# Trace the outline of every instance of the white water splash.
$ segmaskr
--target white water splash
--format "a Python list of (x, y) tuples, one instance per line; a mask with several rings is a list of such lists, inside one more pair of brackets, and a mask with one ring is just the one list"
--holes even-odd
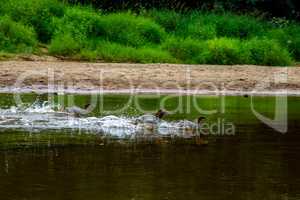
[[(66, 112), (58, 111), (60, 106), (58, 105), (52, 105), (47, 102), (37, 103), (32, 104), (31, 106), (23, 105), (17, 107), (13, 106), (8, 109), (0, 109), (0, 130), (14, 129), (18, 129), (33, 132), (38, 132), (46, 130), (74, 132), (83, 131), (92, 134), (101, 134), (108, 136), (123, 138), (130, 138), (140, 134), (153, 134), (167, 136), (178, 135), (178, 128), (175, 123), (167, 122), (162, 120), (150, 125), (146, 124), (136, 123), (136, 118), (120, 117), (111, 115), (103, 117), (80, 117), (82, 118), (75, 117)], [(148, 127), (153, 126), (155, 127)]]

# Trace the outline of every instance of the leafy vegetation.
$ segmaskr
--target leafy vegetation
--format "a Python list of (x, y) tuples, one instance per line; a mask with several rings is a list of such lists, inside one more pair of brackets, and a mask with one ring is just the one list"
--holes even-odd
[(30, 53), (34, 50), (33, 49), (37, 44), (36, 36), (34, 31), (33, 28), (29, 27), (17, 22), (14, 22), (11, 18), (7, 16), (2, 16), (4, 17), (0, 17), (0, 47), (1, 51), (13, 53), (23, 52)]
[(112, 62), (171, 63), (208, 64), (246, 64), (269, 65), (292, 65), (294, 61), (300, 59), (300, 24), (282, 19), (278, 19), (270, 21), (248, 15), (239, 15), (227, 12), (206, 12), (202, 11), (180, 12), (165, 10), (154, 10), (142, 11), (138, 14), (129, 11), (125, 12), (103, 13), (89, 6), (74, 6), (54, 0), (7, 0), (0, 5), (0, 50), (3, 54), (12, 53), (29, 53), (38, 52), (38, 44), (46, 45), (51, 55), (64, 56), (69, 58), (93, 61), (102, 60)]

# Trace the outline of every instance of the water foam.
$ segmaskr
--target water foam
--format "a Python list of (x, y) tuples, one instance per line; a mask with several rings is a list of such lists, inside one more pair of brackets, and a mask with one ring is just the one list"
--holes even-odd
[(7, 109), (0, 109), (0, 130), (15, 129), (19, 129), (33, 132), (37, 132), (46, 130), (61, 131), (66, 131), (71, 133), (77, 131), (84, 131), (85, 133), (96, 134), (101, 134), (108, 136), (123, 138), (128, 138), (143, 134), (154, 134), (164, 136), (170, 136), (178, 134), (176, 123), (172, 122), (167, 122), (162, 120), (150, 125), (149, 124), (137, 123), (135, 117), (122, 117), (110, 115), (102, 117), (77, 117), (73, 116), (69, 113), (59, 111), (60, 105), (54, 105), (47, 102), (36, 102), (31, 105), (27, 105), (13, 106)]

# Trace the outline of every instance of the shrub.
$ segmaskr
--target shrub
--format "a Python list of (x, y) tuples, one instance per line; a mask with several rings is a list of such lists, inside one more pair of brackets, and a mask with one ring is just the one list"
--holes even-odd
[(100, 17), (92, 8), (88, 7), (71, 7), (66, 9), (65, 14), (63, 18), (53, 18), (53, 24), (55, 24), (55, 30), (54, 35), (50, 43), (49, 50), (50, 53), (55, 55), (72, 56), (76, 55), (80, 50), (80, 49), (84, 48), (91, 39), (89, 38), (96, 36), (98, 31), (101, 30), (96, 30), (95, 25), (100, 18)]
[(83, 42), (87, 40), (88, 40), (88, 38), (93, 36), (97, 34), (100, 30), (96, 30), (95, 25), (100, 18), (100, 15), (99, 15), (92, 9), (88, 7), (71, 7), (66, 9), (65, 14), (63, 18), (54, 18), (53, 20), (53, 24), (55, 24), (55, 35), (60, 35), (67, 34), (71, 36), (78, 42), (82, 43)]
[(262, 35), (264, 32), (264, 24), (260, 21), (252, 17), (244, 15), (245, 16), (240, 16), (228, 13), (223, 15), (213, 16), (215, 14), (209, 15), (207, 15), (206, 18), (211, 18), (216, 23), (216, 27), (217, 35), (220, 37), (229, 37), (246, 38), (250, 38), (250, 37)]
[(204, 25), (206, 24), (199, 22), (196, 21), (196, 22), (188, 24), (187, 26), (186, 33), (186, 37), (191, 37), (191, 38), (203, 40), (212, 39), (216, 37), (216, 26), (211, 24)]
[(223, 38), (219, 39), (215, 39), (207, 41), (193, 40), (195, 39), (188, 38), (184, 40), (181, 40), (174, 38), (169, 40), (165, 43), (164, 48), (168, 50), (175, 58), (179, 59), (185, 63), (196, 64), (240, 64), (247, 61), (248, 57), (247, 52), (241, 47), (241, 43), (238, 41), (240, 40)]
[(279, 42), (281, 46), (282, 46), (288, 49), (291, 54), (296, 60), (300, 60), (300, 26), (298, 25), (290, 25), (280, 29), (274, 29), (268, 32), (267, 37), (275, 40)]
[(180, 23), (182, 23), (182, 15), (177, 12), (173, 10), (152, 10), (148, 12), (147, 15), (154, 19), (154, 21), (163, 27), (167, 32), (171, 33), (176, 31)]
[(182, 21), (178, 27), (177, 32), (177, 36), (190, 37), (196, 39), (206, 40), (215, 38), (217, 33), (216, 30), (216, 25), (214, 21), (210, 18), (206, 18), (206, 14), (205, 13), (197, 12), (193, 12), (186, 14), (182, 15)]
[(39, 40), (43, 42), (49, 42), (54, 31), (52, 23), (52, 17), (60, 17), (64, 15), (64, 7), (62, 3), (60, 3), (56, 0), (21, 0), (23, 1), (17, 0), (7, 0), (1, 3), (0, 12), (4, 13), (12, 17), (13, 20), (21, 22), (34, 27), (34, 28), (37, 33)]
[(182, 14), (179, 14), (174, 11), (159, 11), (155, 10), (150, 12), (149, 16), (153, 18), (156, 22), (163, 26), (167, 31), (173, 33), (178, 36), (185, 37), (189, 37), (197, 39), (212, 39), (216, 37), (232, 37), (245, 39), (246, 38), (250, 38), (254, 36), (262, 35), (267, 27), (267, 23), (253, 17), (245, 15), (241, 16), (230, 13), (221, 14), (200, 12), (196, 11), (191, 12)]
[(86, 40), (93, 38), (101, 38), (113, 42), (129, 46), (137, 47), (145, 45), (149, 43), (155, 44), (159, 44), (165, 37), (165, 33), (163, 29), (158, 25), (149, 19), (138, 17), (132, 14), (128, 13), (119, 13), (104, 15), (99, 15), (93, 10), (89, 8), (75, 7), (67, 8), (65, 16), (61, 19), (57, 20), (57, 33), (67, 33), (72, 35), (78, 41), (84, 42)]
[(205, 42), (198, 41), (190, 38), (184, 39), (174, 38), (170, 38), (172, 39), (167, 40), (165, 44), (164, 43), (163, 48), (169, 51), (173, 57), (177, 58), (183, 62), (192, 64), (201, 63), (205, 63), (206, 61), (207, 47)]
[(149, 12), (149, 16), (153, 18), (156, 22), (166, 29), (166, 31), (180, 37), (188, 38), (188, 37), (196, 39), (211, 39), (216, 37), (216, 29), (215, 24), (207, 23), (203, 23), (205, 22), (199, 17), (203, 15), (198, 12), (192, 12), (194, 13), (181, 14), (174, 12), (176, 11), (161, 10), (163, 11), (154, 10)]
[(240, 41), (236, 39), (222, 38), (218, 38), (220, 39), (209, 40), (208, 43), (208, 50), (209, 52), (207, 56), (207, 62), (210, 64), (223, 64), (221, 65), (227, 64), (225, 65), (230, 64), (230, 65), (235, 64), (240, 64), (247, 63), (248, 61), (248, 56), (247, 51), (244, 50)]
[(74, 55), (79, 52), (82, 47), (80, 43), (69, 34), (58, 34), (52, 39), (51, 44), (49, 47), (49, 53), (55, 55), (71, 56)]
[(89, 49), (83, 48), (85, 49), (81, 49), (81, 51), (79, 53), (74, 56), (72, 56), (76, 59), (88, 61), (96, 61), (98, 59), (97, 52)]
[(245, 47), (250, 54), (249, 62), (252, 64), (259, 65), (281, 66), (287, 66), (293, 64), (292, 59), (290, 53), (284, 48), (279, 45), (277, 41), (265, 39), (260, 39), (260, 40), (255, 38), (249, 41), (245, 44)]
[(177, 62), (169, 53), (158, 48), (145, 47), (139, 48), (130, 47), (121, 45), (122, 44), (113, 43), (106, 41), (98, 41), (96, 50), (89, 49), (85, 49), (81, 51), (79, 56), (82, 58), (95, 60), (95, 59), (108, 61), (113, 62), (126, 62), (149, 63), (158, 63), (163, 62), (172, 63)]
[(4, 50), (11, 53), (16, 52), (31, 53), (36, 46), (37, 44), (36, 35), (33, 29), (34, 28), (29, 27), (17, 22), (13, 21), (10, 17), (6, 16), (2, 16), (4, 17), (0, 17), (0, 46), (1, 50)]
[(117, 13), (113, 14), (109, 14), (101, 17), (101, 19), (96, 24), (95, 28), (104, 31), (99, 35), (110, 41), (130, 46), (138, 47), (144, 45), (148, 43), (158, 44), (162, 42), (165, 37), (165, 33), (163, 29), (157, 24), (151, 20), (142, 17), (138, 17), (133, 15), (129, 13)]

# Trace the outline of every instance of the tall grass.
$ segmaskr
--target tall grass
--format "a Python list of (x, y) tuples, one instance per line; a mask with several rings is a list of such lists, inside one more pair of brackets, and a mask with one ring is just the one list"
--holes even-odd
[(277, 41), (281, 44), (281, 46), (287, 49), (292, 55), (296, 60), (300, 60), (300, 26), (295, 24), (292, 24), (292, 25), (281, 28), (274, 29), (268, 32), (267, 37), (269, 39), (273, 39)]
[(247, 64), (248, 62), (248, 54), (247, 50), (243, 48), (243, 44), (237, 39), (221, 38), (218, 39), (210, 40), (206, 43), (208, 43), (208, 47), (207, 62), (210, 64), (225, 64), (229, 65), (234, 64), (243, 64), (243, 63)]
[(47, 46), (51, 55), (58, 55), (80, 59), (91, 60), (101, 60), (115, 62), (139, 62), (143, 63), (162, 62), (200, 64), (246, 64), (269, 65), (292, 65), (293, 60), (300, 60), (300, 25), (296, 23), (286, 23), (282, 27), (272, 27), (268, 21), (247, 15), (238, 15), (231, 13), (220, 13), (196, 11), (183, 13), (167, 10), (155, 10), (143, 11), (138, 14), (131, 12), (104, 13), (91, 7), (72, 6), (57, 0), (5, 0), (0, 5), (0, 50), (5, 53), (32, 52), (38, 49), (36, 44), (41, 43)]
[(97, 43), (96, 48), (88, 47), (81, 50), (74, 58), (79, 58), (85, 60), (103, 60), (111, 62), (121, 62), (154, 63), (161, 63), (159, 62), (168, 63), (175, 63), (178, 61), (173, 57), (172, 57), (168, 51), (165, 51), (157, 47), (153, 47), (147, 46), (137, 48), (133, 47), (126, 46), (116, 43), (105, 41), (92, 41)]
[(250, 38), (255, 36), (262, 35), (265, 31), (267, 23), (259, 19), (246, 15), (237, 15), (230, 13), (219, 14), (196, 11), (188, 13), (178, 13), (174, 11), (163, 11), (153, 10), (145, 15), (151, 17), (168, 31), (175, 34), (175, 35), (195, 38), (198, 39), (211, 39), (217, 36), (220, 37), (231, 37), (244, 39), (246, 38)]
[(182, 39), (174, 37), (167, 40), (163, 46), (163, 48), (169, 51), (173, 57), (177, 58), (178, 59), (183, 63), (193, 64), (197, 64), (206, 63), (207, 46), (205, 42), (201, 42), (190, 38), (184, 39)]
[(36, 36), (34, 31), (32, 27), (26, 26), (20, 23), (14, 21), (8, 16), (2, 16), (4, 17), (0, 17), (0, 49), (3, 51), (11, 53), (32, 53), (34, 49), (37, 44)]
[(164, 30), (157, 24), (151, 20), (146, 18), (141, 17), (128, 13), (117, 13), (115, 14), (110, 14), (102, 16), (98, 22), (97, 26), (103, 30), (102, 35), (99, 35), (110, 41), (113, 41), (122, 44), (130, 46), (134, 46), (136, 47), (144, 45), (148, 43), (160, 44), (165, 38), (166, 34)]
[(99, 54), (100, 59), (113, 61), (122, 62), (131, 62), (150, 63), (171, 62), (176, 62), (176, 60), (167, 52), (159, 49), (147, 47), (137, 48), (122, 46), (118, 44), (110, 43), (103, 43), (97, 50), (97, 54)]
[(243, 42), (237, 39), (223, 38), (214, 39), (205, 41), (198, 41), (190, 38), (183, 40), (174, 38), (167, 41), (164, 45), (164, 49), (168, 50), (171, 54), (173, 56), (178, 59), (183, 63), (196, 64), (220, 64), (224, 65), (241, 64), (269, 65), (286, 66), (290, 65), (293, 63), (289, 52), (285, 49), (280, 46), (278, 42), (271, 40), (260, 39), (254, 38), (248, 41)]
[(270, 65), (287, 66), (292, 64), (293, 62), (290, 53), (276, 42), (277, 41), (266, 39), (257, 39), (255, 38), (245, 43), (246, 49), (250, 52), (249, 59), (249, 60), (251, 64), (260, 65)]
[(62, 17), (64, 14), (64, 5), (57, 0), (6, 0), (1, 2), (0, 9), (0, 13), (4, 13), (9, 16), (14, 20), (23, 23), (27, 25), (33, 26), (38, 36), (38, 39), (42, 42), (47, 42), (50, 40), (53, 33), (52, 17)]

